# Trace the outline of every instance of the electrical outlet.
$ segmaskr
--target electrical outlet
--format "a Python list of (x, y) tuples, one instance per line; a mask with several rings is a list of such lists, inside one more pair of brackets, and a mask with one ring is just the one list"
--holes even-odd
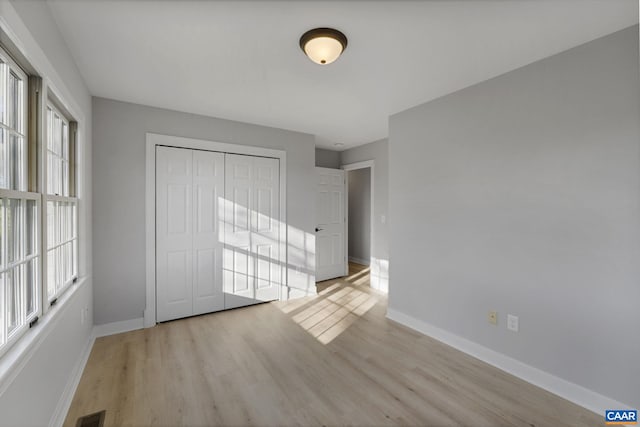
[(508, 314), (507, 319), (507, 326), (508, 330), (510, 330), (514, 332), (518, 332), (519, 330), (519, 319), (518, 317), (514, 315)]
[(495, 311), (490, 311), (488, 314), (488, 322), (493, 325), (497, 325), (497, 312)]

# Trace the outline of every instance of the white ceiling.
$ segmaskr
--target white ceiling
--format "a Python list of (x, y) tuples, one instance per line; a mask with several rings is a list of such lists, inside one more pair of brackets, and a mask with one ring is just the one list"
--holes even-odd
[[(344, 143), (344, 149), (388, 136), (388, 116), (639, 22), (637, 0), (605, 0), (369, 1), (257, 1), (98, 1), (49, 0), (50, 8), (92, 94), (114, 99), (316, 134), (317, 146), (335, 149), (334, 143)], [(318, 66), (305, 57), (297, 44), (301, 33), (318, 26), (332, 26), (346, 33), (350, 44), (341, 58), (329, 66)]]

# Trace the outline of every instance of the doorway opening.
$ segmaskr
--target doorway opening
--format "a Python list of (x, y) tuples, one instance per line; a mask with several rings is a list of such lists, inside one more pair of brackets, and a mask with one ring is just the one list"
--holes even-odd
[(371, 248), (370, 240), (371, 235), (371, 168), (365, 168), (347, 171), (347, 221), (348, 232), (347, 239), (347, 246), (348, 262), (366, 266), (370, 266)]
[(341, 166), (345, 173), (346, 183), (345, 187), (346, 233), (345, 251), (350, 265), (361, 274), (365, 273), (369, 276), (373, 257), (374, 243), (374, 236), (372, 231), (374, 215), (374, 161), (365, 161)]

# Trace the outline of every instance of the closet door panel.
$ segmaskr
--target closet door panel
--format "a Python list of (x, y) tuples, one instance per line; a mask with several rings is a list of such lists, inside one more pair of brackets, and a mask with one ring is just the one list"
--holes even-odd
[(191, 150), (163, 147), (156, 147), (156, 275), (157, 297), (157, 321), (164, 321), (193, 315), (193, 302), (192, 283), (193, 279), (192, 262), (192, 245), (193, 235), (192, 212), (192, 175), (193, 163)]
[(223, 274), (223, 286), (225, 297), (225, 308), (233, 308), (252, 304), (256, 302), (254, 266), (254, 258), (251, 248), (251, 226), (253, 211), (253, 157), (240, 155), (225, 154), (225, 224), (223, 261), (224, 265)]
[(220, 207), (224, 196), (224, 153), (193, 150), (193, 198), (194, 202), (193, 217), (193, 240), (192, 244), (193, 254), (193, 315), (222, 310), (224, 306), (224, 296), (222, 286), (222, 266), (223, 236), (220, 230), (223, 225), (224, 213)]
[(252, 227), (252, 251), (255, 255), (256, 296), (257, 300), (266, 301), (278, 299), (280, 295), (282, 269), (280, 253), (280, 240), (279, 183), (279, 160), (275, 159), (255, 157), (254, 162), (254, 177), (253, 181), (254, 193), (254, 204)]

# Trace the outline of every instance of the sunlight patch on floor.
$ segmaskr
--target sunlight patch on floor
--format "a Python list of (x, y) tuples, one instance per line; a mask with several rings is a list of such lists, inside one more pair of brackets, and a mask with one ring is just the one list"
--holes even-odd
[(358, 279), (363, 277), (366, 279), (364, 280), (369, 280), (370, 267), (366, 267), (366, 268), (351, 275), (346, 278), (346, 281), (351, 282), (353, 282)]
[[(375, 296), (368, 293), (369, 267), (343, 278), (335, 280), (337, 281), (319, 292), (317, 296), (298, 300), (293, 300), (278, 306), (278, 308), (311, 335), (323, 344), (328, 344), (350, 327), (353, 323), (375, 306), (378, 300)], [(359, 288), (366, 285), (366, 288)]]

